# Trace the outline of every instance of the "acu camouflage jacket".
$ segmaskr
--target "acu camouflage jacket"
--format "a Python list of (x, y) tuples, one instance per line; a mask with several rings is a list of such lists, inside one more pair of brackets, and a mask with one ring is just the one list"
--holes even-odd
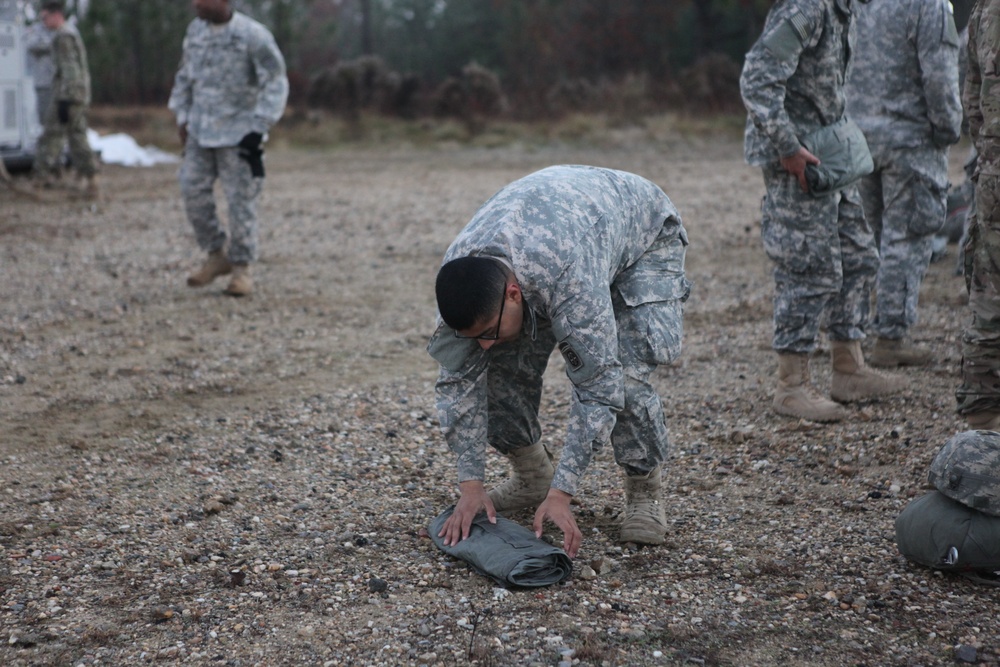
[[(619, 342), (612, 302), (612, 287), (617, 276), (638, 260), (666, 226), (675, 225), (686, 247), (687, 239), (676, 208), (656, 184), (631, 173), (585, 166), (555, 166), (533, 173), (505, 187), (484, 204), (448, 249), (443, 262), (474, 255), (500, 258), (513, 268), (526, 304), (522, 340), (532, 338), (533, 326), (540, 318), (550, 322), (557, 344), (568, 346), (575, 354), (573, 364), (567, 364), (567, 374), (574, 387), (568, 430), (552, 486), (573, 495), (593, 453), (609, 440), (616, 414), (624, 404), (623, 368), (618, 357)], [(442, 366), (435, 393), (447, 445), (457, 454), (459, 482), (484, 479), (487, 438), (487, 379), (489, 352), (481, 349), (476, 340), (455, 338), (453, 330), (441, 321), (427, 349)], [(621, 296), (642, 303), (686, 298), (689, 287), (680, 264), (676, 278), (637, 286), (634, 294)]]

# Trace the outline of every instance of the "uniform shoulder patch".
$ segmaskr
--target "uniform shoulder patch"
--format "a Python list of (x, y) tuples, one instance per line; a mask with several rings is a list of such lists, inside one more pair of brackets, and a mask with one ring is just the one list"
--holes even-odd
[(809, 31), (808, 21), (800, 12), (796, 12), (783, 21), (764, 38), (763, 43), (776, 57), (783, 61), (789, 61), (795, 58), (804, 46), (808, 39)]
[(795, 31), (799, 38), (800, 42), (804, 43), (808, 39), (809, 30), (808, 21), (800, 12), (796, 12), (788, 20)]
[(951, 46), (959, 47), (960, 41), (953, 12), (949, 2), (949, 11), (942, 12), (942, 18), (943, 22), (942, 29), (942, 42)]
[(576, 371), (583, 367), (583, 361), (581, 358), (568, 342), (564, 341), (558, 344), (558, 348), (570, 370)]

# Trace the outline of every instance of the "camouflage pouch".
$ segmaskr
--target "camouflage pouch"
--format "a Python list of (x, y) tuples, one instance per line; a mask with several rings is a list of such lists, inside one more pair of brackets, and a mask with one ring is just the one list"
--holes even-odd
[(947, 441), (933, 460), (928, 475), (929, 481), (944, 495), (968, 507), (996, 517), (1000, 517), (1000, 433), (982, 430), (971, 430), (957, 434)]
[(863, 133), (856, 123), (845, 116), (834, 123), (814, 131), (800, 139), (802, 145), (820, 160), (820, 165), (806, 165), (806, 177), (811, 195), (818, 197), (828, 196), (853, 184), (874, 170), (874, 165), (868, 145)]
[(959, 573), (979, 583), (1000, 586), (996, 575), (1000, 568), (1000, 518), (979, 512), (951, 499), (935, 490), (907, 504), (895, 523), (896, 543), (901, 554), (909, 560), (931, 568)]

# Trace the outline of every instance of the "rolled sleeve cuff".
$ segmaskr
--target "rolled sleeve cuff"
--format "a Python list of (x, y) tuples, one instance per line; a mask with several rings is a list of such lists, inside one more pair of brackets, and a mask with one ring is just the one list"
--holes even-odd
[(464, 452), (459, 454), (457, 462), (458, 480), (459, 483), (467, 481), (483, 481), (485, 478), (485, 463), (482, 459), (471, 452)]
[(550, 486), (571, 495), (576, 495), (581, 477), (581, 475), (567, 470), (560, 466), (557, 469), (552, 482)]

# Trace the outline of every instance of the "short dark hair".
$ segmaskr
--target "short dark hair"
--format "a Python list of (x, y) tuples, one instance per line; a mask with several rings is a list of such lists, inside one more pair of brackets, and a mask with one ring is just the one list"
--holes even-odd
[(44, 0), (41, 4), (41, 10), (51, 12), (65, 13), (65, 8), (63, 0)]
[(499, 305), (504, 293), (509, 272), (499, 261), (484, 257), (465, 257), (446, 262), (438, 272), (435, 286), (438, 308), (442, 318), (447, 325), (457, 331), (466, 330), (490, 317), (499, 311)]

